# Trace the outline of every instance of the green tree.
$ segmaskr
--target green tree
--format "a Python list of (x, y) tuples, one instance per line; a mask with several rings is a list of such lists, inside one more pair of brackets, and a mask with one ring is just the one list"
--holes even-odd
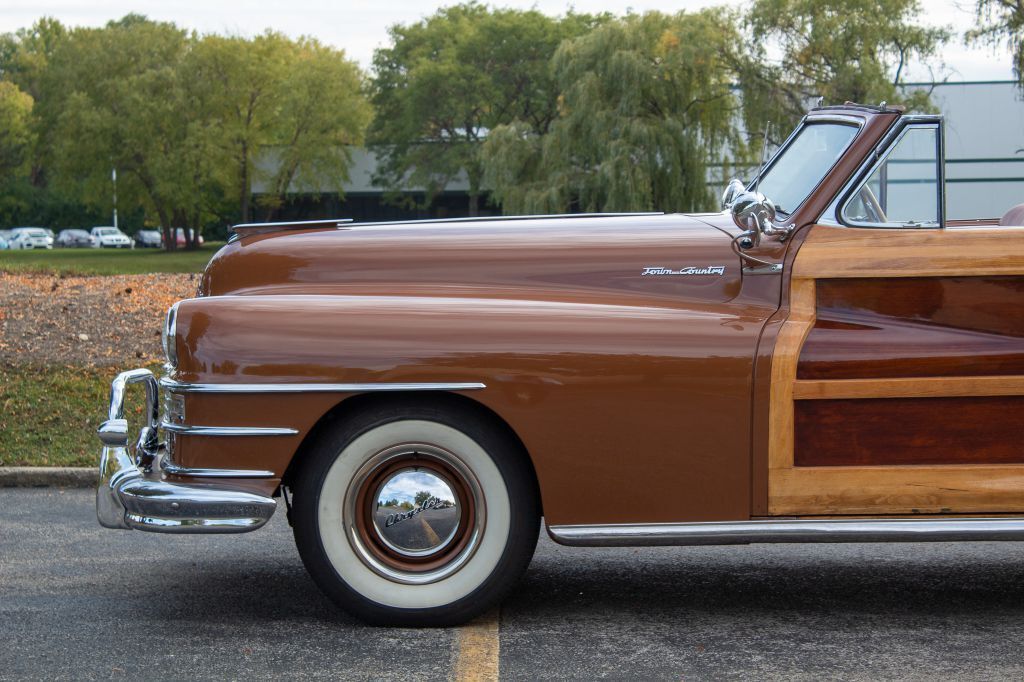
[(458, 177), (468, 182), (471, 215), (478, 214), (484, 172), (479, 149), (489, 130), (515, 120), (535, 131), (545, 131), (557, 114), (556, 95), (548, 61), (562, 40), (585, 33), (608, 17), (574, 14), (555, 19), (534, 11), (491, 9), (475, 2), (444, 8), (417, 24), (393, 26), (390, 30), (393, 46), (375, 51), (371, 98), (377, 113), (369, 137), (380, 160), (379, 181), (395, 196), (418, 186), (426, 189), (427, 204)]
[(273, 136), (273, 122), (280, 103), (282, 82), (287, 68), (286, 52), (289, 48), (289, 41), (285, 36), (269, 31), (251, 40), (240, 37), (205, 36), (194, 46), (188, 68), (195, 74), (194, 100), (197, 107), (196, 116), (211, 121), (210, 130), (213, 141), (213, 154), (218, 158), (216, 181), (233, 200), (243, 222), (252, 221), (252, 191), (258, 156)]
[[(270, 32), (251, 40), (189, 34), (170, 23), (153, 22), (135, 14), (98, 29), (74, 29), (51, 41), (20, 33), (0, 42), (0, 68), (38, 87), (36, 126), (46, 141), (41, 153), (53, 178), (46, 191), (75, 197), (87, 207), (109, 215), (112, 197), (111, 170), (117, 169), (119, 210), (162, 225), (167, 248), (175, 248), (174, 227), (188, 228), (188, 247), (195, 247), (198, 234), (210, 221), (251, 220), (253, 181), (258, 179), (270, 188), (266, 206), (271, 212), (296, 185), (313, 186), (326, 182), (340, 190), (349, 165), (348, 146), (360, 143), (370, 116), (359, 69), (343, 53), (306, 38), (295, 41)], [(38, 63), (25, 57), (45, 53), (45, 64), (38, 69), (14, 66)]]
[[(783, 134), (789, 131), (819, 95), (829, 104), (851, 101), (876, 104), (882, 101), (905, 104), (909, 109), (924, 110), (929, 108), (927, 91), (900, 91), (909, 61), (933, 58), (950, 37), (949, 29), (921, 26), (921, 6), (918, 0), (756, 0), (746, 17), (747, 35), (751, 36), (748, 57), (739, 68), (747, 126), (750, 131), (762, 131), (766, 120), (772, 120)], [(781, 59), (774, 62), (769, 58), (767, 45), (773, 45), (781, 51)]]
[(372, 110), (363, 93), (363, 75), (355, 63), (347, 59), (342, 51), (327, 47), (312, 39), (303, 39), (293, 44), (284, 80), (280, 83), (281, 99), (269, 144), (275, 160), (267, 182), (269, 189), (263, 202), (267, 210), (266, 219), (272, 219), (274, 210), (282, 205), (290, 188), (306, 189), (328, 186), (343, 199), (343, 183), (349, 178), (348, 171), (351, 164), (350, 147), (363, 143), (366, 129), (372, 117)]
[(0, 177), (6, 177), (24, 172), (29, 159), (32, 141), (31, 121), (34, 99), (28, 94), (22, 91), (13, 83), (0, 81)]
[(967, 41), (980, 40), (996, 45), (1008, 44), (1011, 52), (1014, 72), (1020, 86), (1024, 89), (1024, 0), (977, 0), (976, 7), (978, 26), (966, 33)]
[(52, 52), (44, 75), (39, 118), (50, 142), (47, 154), (56, 185), (92, 206), (111, 206), (111, 170), (117, 169), (119, 203), (122, 208), (142, 207), (147, 213), (156, 214), (166, 230), (173, 225), (175, 199), (183, 192), (178, 185), (184, 176), (177, 171), (167, 172), (182, 149), (182, 111), (177, 67), (188, 48), (187, 34), (172, 24), (153, 22), (137, 15), (129, 15), (100, 29), (74, 29)]
[(39, 99), (42, 94), (42, 83), (50, 58), (57, 47), (68, 35), (67, 29), (56, 19), (49, 17), (43, 17), (35, 22), (31, 27), (20, 29), (12, 33), (0, 35), (0, 78), (13, 82), (35, 99)]
[(485, 180), (506, 212), (542, 213), (570, 211), (694, 210), (710, 207), (714, 200), (706, 186), (707, 164), (721, 155), (726, 145), (737, 146), (734, 122), (738, 105), (731, 87), (736, 46), (740, 41), (733, 14), (716, 8), (695, 13), (629, 15), (605, 24), (582, 36), (561, 45), (551, 64), (559, 91), (558, 116), (542, 134), (519, 121), (494, 128), (484, 148)]
[(414, 494), (414, 499), (416, 506), (421, 506), (428, 500), (433, 496), (429, 491), (419, 491)]
[(6, 223), (13, 222), (12, 217), (25, 208), (25, 203), (23, 187), (28, 178), (33, 141), (32, 120), (33, 99), (30, 95), (22, 91), (13, 83), (0, 80), (0, 220)]
[(227, 195), (233, 197), (243, 223), (253, 219), (252, 193), (255, 180), (262, 180), (270, 189), (266, 204), (270, 212), (280, 205), (293, 183), (313, 186), (326, 182), (340, 192), (350, 164), (348, 146), (361, 143), (371, 114), (362, 89), (362, 75), (357, 66), (340, 52), (307, 38), (295, 42), (280, 34), (269, 31), (251, 40), (211, 35), (198, 40), (185, 64), (192, 87), (190, 98), (195, 116), (204, 121), (215, 163), (214, 179)]
[[(50, 142), (47, 132), (40, 124), (40, 117), (34, 112), (28, 120), (31, 131), (31, 145), (19, 158), (18, 165), (24, 172), (7, 179), (2, 190), (4, 199), (0, 201), (6, 205), (5, 222), (11, 223), (22, 222), (46, 224), (56, 224), (54, 218), (59, 221), (61, 210), (73, 205), (48, 186), (45, 158)], [(56, 48), (67, 36), (67, 30), (59, 21), (44, 16), (31, 26), (0, 36), (0, 80), (11, 82), (38, 104), (43, 97), (42, 86), (50, 58)]]

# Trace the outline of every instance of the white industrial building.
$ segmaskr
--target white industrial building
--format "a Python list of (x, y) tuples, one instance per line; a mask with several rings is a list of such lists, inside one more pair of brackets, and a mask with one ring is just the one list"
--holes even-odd
[(1011, 207), (1024, 202), (1024, 94), (1013, 81), (976, 81), (938, 84), (913, 84), (906, 87), (932, 88), (931, 99), (945, 119), (947, 214), (950, 219), (1000, 217)]

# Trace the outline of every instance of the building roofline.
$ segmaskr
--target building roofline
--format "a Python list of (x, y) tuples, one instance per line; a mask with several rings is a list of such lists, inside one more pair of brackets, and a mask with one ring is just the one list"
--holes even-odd
[(935, 87), (965, 85), (995, 85), (1008, 84), (1017, 85), (1018, 81), (1010, 79), (1005, 80), (977, 80), (955, 81), (929, 82), (910, 82), (900, 83), (898, 87)]

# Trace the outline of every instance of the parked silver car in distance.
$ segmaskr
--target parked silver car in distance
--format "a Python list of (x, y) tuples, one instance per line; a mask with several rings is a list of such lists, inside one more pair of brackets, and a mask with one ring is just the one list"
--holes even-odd
[(136, 246), (142, 248), (150, 247), (155, 248), (160, 248), (163, 244), (162, 234), (160, 230), (141, 229), (136, 232), (134, 236), (134, 241)]
[(12, 237), (9, 241), (9, 249), (53, 249), (53, 240), (43, 228), (33, 227), (19, 227), (12, 230)]
[(89, 247), (93, 246), (93, 239), (87, 231), (82, 229), (64, 229), (59, 232), (56, 238), (55, 245), (59, 247)]
[(110, 226), (98, 226), (92, 228), (90, 232), (93, 239), (92, 247), (96, 248), (135, 248), (131, 239), (117, 228)]

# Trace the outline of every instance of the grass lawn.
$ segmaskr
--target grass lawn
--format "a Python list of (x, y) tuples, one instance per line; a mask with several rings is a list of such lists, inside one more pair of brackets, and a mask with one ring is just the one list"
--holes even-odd
[(222, 246), (225, 242), (208, 242), (197, 250), (168, 252), (158, 249), (76, 249), (72, 248), (47, 250), (0, 250), (0, 270), (15, 273), (34, 273), (76, 275), (102, 275), (201, 272), (215, 252)]
[[(117, 373), (117, 369), (49, 365), (41, 367), (0, 365), (0, 466), (97, 466), (101, 447), (94, 430), (106, 418), (110, 382)], [(144, 407), (144, 392), (136, 387), (130, 391), (125, 413), (129, 421), (130, 433), (137, 434)]]

